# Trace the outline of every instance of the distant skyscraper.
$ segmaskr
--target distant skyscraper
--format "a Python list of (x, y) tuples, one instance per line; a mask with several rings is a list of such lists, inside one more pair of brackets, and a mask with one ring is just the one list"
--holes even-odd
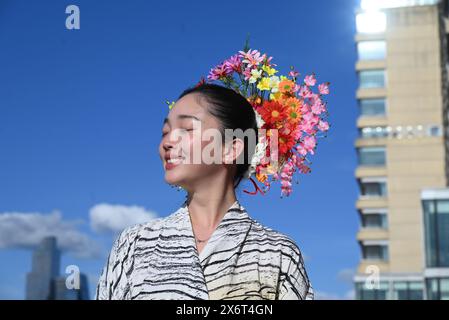
[(57, 242), (55, 237), (45, 237), (38, 247), (33, 253), (32, 264), (32, 268), (31, 272), (27, 274), (26, 295), (26, 300), (89, 300), (87, 279), (84, 274), (80, 274), (80, 289), (67, 289), (65, 277), (59, 276), (60, 262), (60, 252), (57, 246)]
[[(360, 189), (360, 196), (356, 203), (361, 226), (357, 236), (361, 251), (361, 258), (355, 278), (356, 299), (438, 299), (449, 298), (449, 273), (448, 254), (449, 247), (448, 192), (424, 191), (433, 188), (438, 189), (447, 187), (449, 182), (449, 57), (449, 0), (361, 0), (361, 6), (356, 13), (357, 33), (355, 37), (358, 59), (355, 67), (360, 81), (356, 95), (359, 105), (360, 115), (357, 121), (359, 136), (355, 143), (358, 159), (355, 175)], [(436, 237), (435, 230), (446, 233)]]
[(33, 252), (32, 265), (32, 270), (27, 276), (26, 299), (33, 300), (47, 300), (51, 298), (52, 291), (51, 284), (52, 280), (59, 275), (60, 252), (57, 248), (55, 237), (46, 237), (41, 243), (37, 249)]

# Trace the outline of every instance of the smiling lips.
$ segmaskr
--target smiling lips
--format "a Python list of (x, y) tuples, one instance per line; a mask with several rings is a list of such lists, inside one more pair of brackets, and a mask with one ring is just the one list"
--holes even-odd
[(184, 158), (182, 157), (172, 158), (168, 156), (165, 157), (166, 162), (165, 167), (166, 170), (170, 170), (177, 166), (177, 165), (181, 164)]

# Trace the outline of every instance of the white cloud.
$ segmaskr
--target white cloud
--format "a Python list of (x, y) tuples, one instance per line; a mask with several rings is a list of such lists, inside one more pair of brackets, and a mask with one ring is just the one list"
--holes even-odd
[(113, 233), (118, 232), (129, 226), (149, 221), (158, 217), (155, 212), (145, 210), (145, 208), (138, 206), (110, 205), (110, 204), (103, 203), (94, 206), (90, 210), (90, 223), (93, 230), (99, 232), (106, 232)]
[(0, 213), (0, 248), (22, 248), (31, 249), (36, 247), (45, 236), (55, 236), (57, 239), (58, 247), (64, 251), (72, 253), (75, 257), (82, 258), (98, 258), (101, 252), (100, 248), (96, 242), (85, 234), (77, 230), (77, 226), (83, 222), (79, 221), (64, 221), (60, 212), (56, 210), (49, 214), (45, 214), (34, 212), (30, 213), (10, 212)]

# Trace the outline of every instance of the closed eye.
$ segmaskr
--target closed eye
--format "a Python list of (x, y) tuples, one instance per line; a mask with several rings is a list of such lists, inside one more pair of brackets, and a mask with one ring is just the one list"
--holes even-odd
[[(192, 131), (195, 129), (191, 128), (187, 128), (189, 129), (183, 128), (182, 128), (178, 130), (188, 131)], [(163, 137), (169, 133), (170, 132), (163, 132), (161, 135), (161, 137)]]

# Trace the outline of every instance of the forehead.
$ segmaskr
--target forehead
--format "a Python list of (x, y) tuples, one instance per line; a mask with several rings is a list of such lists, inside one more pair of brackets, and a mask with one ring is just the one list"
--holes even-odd
[(201, 118), (201, 116), (204, 112), (204, 108), (200, 105), (200, 101), (197, 96), (198, 95), (192, 94), (188, 94), (177, 101), (169, 112), (166, 118), (171, 122), (173, 122), (179, 119), (178, 115), (191, 115), (196, 117)]
[(197, 93), (192, 93), (184, 96), (177, 101), (169, 112), (165, 120), (164, 119), (164, 124), (173, 125), (181, 121), (185, 121), (197, 118), (202, 123), (204, 128), (211, 127), (219, 127), (218, 120), (208, 112), (208, 103), (206, 99)]

